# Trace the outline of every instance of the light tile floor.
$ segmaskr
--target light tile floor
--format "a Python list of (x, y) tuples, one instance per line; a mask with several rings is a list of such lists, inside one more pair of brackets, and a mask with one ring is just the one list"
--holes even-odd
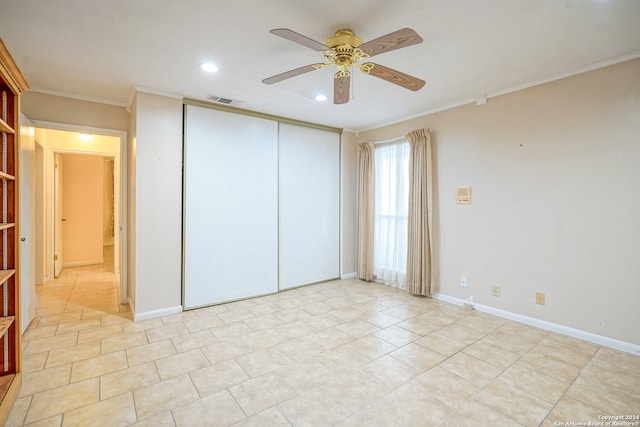
[(37, 316), (23, 337), (24, 384), (7, 426), (275, 426), (556, 426), (562, 423), (600, 421), (599, 416), (640, 414), (640, 357), (430, 299), (413, 297), (393, 288), (351, 280), (323, 283), (264, 297), (230, 303), (134, 323), (128, 307), (118, 304), (118, 286), (108, 267), (66, 269), (58, 280), (37, 288)]

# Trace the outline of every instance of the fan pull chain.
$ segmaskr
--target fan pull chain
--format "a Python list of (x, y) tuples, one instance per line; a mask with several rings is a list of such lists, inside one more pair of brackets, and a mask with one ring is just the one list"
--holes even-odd
[(351, 96), (351, 100), (353, 100), (355, 99), (354, 90), (354, 70), (353, 65), (351, 65), (350, 82), (350, 88)]

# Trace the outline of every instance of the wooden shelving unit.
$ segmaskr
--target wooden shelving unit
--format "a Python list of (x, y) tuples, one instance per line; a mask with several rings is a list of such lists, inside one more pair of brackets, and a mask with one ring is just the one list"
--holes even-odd
[(28, 85), (1, 39), (0, 40), (0, 250), (0, 425), (4, 425), (19, 392), (22, 380), (21, 371), (20, 316), (19, 263), (19, 184), (18, 180), (19, 136), (19, 95), (28, 89)]
[(4, 120), (0, 118), (0, 132), (11, 134), (13, 134), (15, 133), (12, 127), (7, 124)]

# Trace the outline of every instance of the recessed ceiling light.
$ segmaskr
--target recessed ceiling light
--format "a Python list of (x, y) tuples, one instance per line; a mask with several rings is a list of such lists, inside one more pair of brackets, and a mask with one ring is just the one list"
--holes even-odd
[(327, 96), (322, 94), (320, 94), (315, 96), (315, 100), (320, 101), (325, 101), (327, 100)]
[(209, 63), (204, 63), (200, 65), (200, 67), (201, 69), (207, 72), (213, 73), (218, 71), (218, 67), (216, 65)]
[(94, 139), (93, 135), (87, 134), (79, 134), (79, 138), (84, 141), (90, 141)]

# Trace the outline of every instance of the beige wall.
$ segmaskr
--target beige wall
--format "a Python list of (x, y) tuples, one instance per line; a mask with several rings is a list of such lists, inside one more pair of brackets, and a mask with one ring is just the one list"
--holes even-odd
[(133, 309), (136, 304), (136, 279), (135, 275), (136, 271), (136, 213), (135, 206), (136, 184), (136, 164), (137, 160), (136, 151), (136, 126), (137, 116), (135, 107), (137, 102), (137, 96), (135, 96), (132, 103), (127, 145), (127, 174), (128, 178), (127, 185), (127, 195), (128, 209), (126, 213), (128, 226), (128, 232), (126, 245), (128, 249), (127, 254), (127, 287), (128, 299)]
[(342, 200), (341, 204), (342, 216), (342, 238), (341, 261), (341, 275), (346, 276), (353, 275), (355, 278), (356, 266), (356, 248), (357, 194), (356, 196), (357, 182), (356, 168), (357, 160), (357, 140), (355, 134), (348, 132), (343, 132), (341, 137), (342, 149), (342, 169), (341, 173), (342, 187)]
[[(491, 99), (485, 106), (469, 105), (360, 134), (358, 141), (390, 139), (421, 127), (433, 127), (436, 164), (435, 230), (436, 244), (437, 292), (460, 299), (473, 296), (476, 303), (634, 344), (640, 344), (640, 280), (637, 273), (640, 239), (640, 59), (627, 62)], [(472, 185), (472, 205), (457, 205), (454, 198), (456, 186)], [(546, 305), (535, 305), (535, 292), (546, 293)], [(491, 296), (491, 284), (501, 284), (501, 297)], [(468, 288), (459, 287), (459, 275), (468, 275)]]
[(31, 91), (28, 91), (21, 96), (21, 109), (24, 115), (31, 120), (44, 121), (58, 123), (70, 123), (75, 125), (125, 131), (129, 130), (129, 114), (125, 107), (104, 104), (68, 98)]
[(63, 267), (94, 264), (103, 262), (103, 221), (104, 159), (99, 156), (61, 154), (62, 164), (62, 216), (66, 220), (63, 224)]
[(182, 100), (138, 92), (134, 101), (129, 157), (130, 167), (129, 180), (132, 184), (129, 189), (129, 207), (133, 214), (130, 245), (129, 272), (129, 291), (134, 290), (133, 306), (136, 319), (156, 316), (181, 310), (182, 286)]

